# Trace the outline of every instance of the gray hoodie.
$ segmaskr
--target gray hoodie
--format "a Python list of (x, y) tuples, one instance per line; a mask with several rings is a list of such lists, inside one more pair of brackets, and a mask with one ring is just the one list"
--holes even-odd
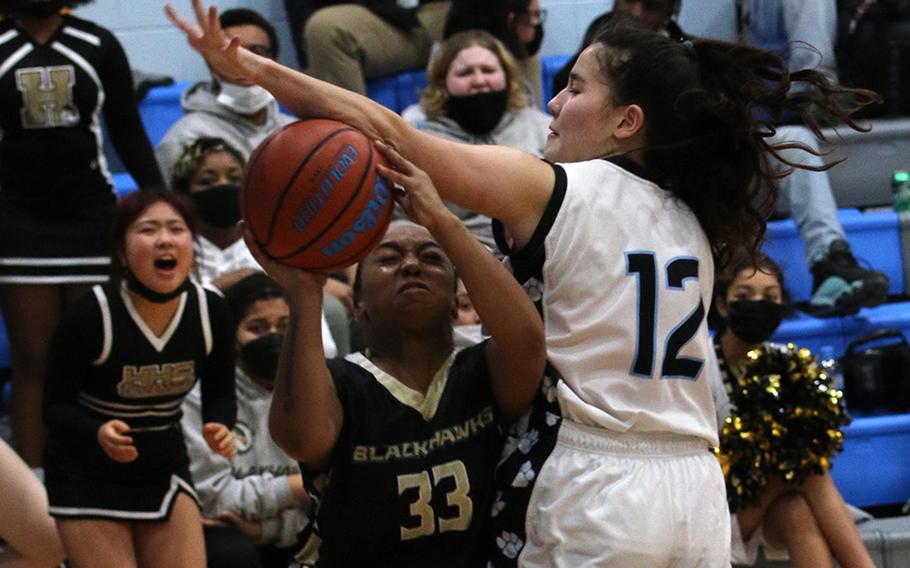
[(237, 149), (247, 158), (263, 139), (280, 127), (295, 121), (295, 118), (280, 112), (276, 101), (269, 102), (267, 120), (262, 126), (256, 125), (243, 116), (234, 112), (216, 101), (217, 94), (211, 82), (199, 82), (188, 89), (181, 95), (181, 104), (185, 112), (184, 116), (171, 126), (156, 148), (155, 153), (166, 183), (170, 184), (173, 166), (185, 147), (200, 137), (221, 137)]
[(298, 464), (275, 445), (270, 436), (268, 426), (269, 407), (272, 399), (271, 393), (254, 382), (238, 367), (236, 374), (237, 419), (234, 431), (237, 453), (231, 461), (211, 452), (203, 437), (200, 398), (200, 387), (198, 383), (184, 399), (182, 425), (190, 459), (190, 468), (195, 488), (202, 503), (204, 517), (214, 517), (228, 510), (233, 510), (245, 519), (261, 521), (263, 542), (283, 548), (294, 546), (298, 532), (308, 523), (308, 518), (293, 498), (286, 476), (300, 473)]
[[(496, 127), (485, 136), (477, 136), (466, 131), (452, 119), (444, 116), (428, 118), (418, 103), (405, 109), (402, 113), (402, 117), (416, 128), (446, 139), (474, 145), (488, 144), (512, 147), (542, 158), (552, 117), (533, 107), (527, 107), (512, 111), (506, 111)], [(461, 219), (472, 234), (492, 251), (498, 251), (492, 232), (490, 218), (473, 212), (446, 200), (445, 205)], [(395, 209), (395, 218), (407, 218), (400, 206)]]

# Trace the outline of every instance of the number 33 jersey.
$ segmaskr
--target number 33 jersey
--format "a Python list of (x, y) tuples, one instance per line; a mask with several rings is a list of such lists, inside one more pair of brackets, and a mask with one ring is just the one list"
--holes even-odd
[(482, 566), (482, 531), (492, 503), (493, 472), (503, 447), (499, 413), (495, 409), (485, 354), (486, 343), (454, 353), (437, 372), (425, 395), (408, 388), (358, 353), (341, 360), (328, 361), (344, 414), (344, 426), (334, 451), (329, 472), (317, 478), (311, 494), (317, 504), (316, 523), (302, 535), (304, 546), (298, 558), (303, 564), (324, 567), (347, 566), (445, 567)]

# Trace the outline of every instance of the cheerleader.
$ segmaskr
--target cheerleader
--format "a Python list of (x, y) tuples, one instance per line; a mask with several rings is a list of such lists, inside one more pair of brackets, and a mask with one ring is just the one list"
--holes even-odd
[(232, 430), (235, 419), (233, 337), (229, 312), (220, 296), (188, 279), (193, 261), (194, 221), (184, 199), (174, 193), (136, 192), (122, 201), (114, 217), (114, 258), (122, 276), (119, 282), (96, 287), (67, 311), (52, 341), (44, 409), (49, 432), (45, 457), (47, 496), (71, 566), (175, 566), (205, 566), (199, 503), (191, 481), (188, 456), (180, 424), (182, 400), (199, 379), (201, 387), (203, 433), (210, 450), (230, 459), (234, 452)]

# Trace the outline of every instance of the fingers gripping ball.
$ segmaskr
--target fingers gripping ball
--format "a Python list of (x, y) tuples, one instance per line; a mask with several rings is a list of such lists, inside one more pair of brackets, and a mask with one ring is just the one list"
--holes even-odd
[(352, 127), (337, 121), (321, 119), (307, 119), (287, 125), (266, 138), (252, 155), (245, 170), (241, 191), (241, 205), (244, 219), (260, 247), (274, 259), (288, 265), (313, 271), (328, 272), (359, 262), (379, 242), (389, 223), (393, 208), (392, 183), (377, 174), (376, 163), (381, 159), (366, 136)]

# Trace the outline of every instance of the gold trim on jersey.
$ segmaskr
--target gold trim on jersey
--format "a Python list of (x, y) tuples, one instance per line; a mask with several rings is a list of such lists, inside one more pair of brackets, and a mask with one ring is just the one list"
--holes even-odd
[(408, 387), (396, 378), (378, 367), (361, 353), (354, 353), (347, 356), (347, 360), (361, 367), (367, 371), (400, 402), (416, 410), (426, 421), (430, 421), (436, 412), (447, 382), (449, 371), (453, 364), (457, 351), (453, 351), (435, 374), (429, 386), (425, 395)]
[(138, 366), (126, 365), (122, 366), (122, 379), (117, 385), (117, 393), (123, 398), (139, 398), (178, 395), (188, 392), (195, 383), (195, 364), (193, 360), (156, 365), (156, 364)]

